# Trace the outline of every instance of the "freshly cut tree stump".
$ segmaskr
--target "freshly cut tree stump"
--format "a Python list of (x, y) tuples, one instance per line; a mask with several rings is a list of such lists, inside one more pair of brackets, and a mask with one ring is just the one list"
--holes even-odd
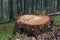
[(51, 23), (49, 22), (51, 22), (51, 18), (49, 16), (45, 15), (38, 16), (36, 15), (24, 15), (17, 17), (16, 24), (14, 32), (15, 34), (17, 32), (27, 34), (29, 36), (35, 36), (35, 37), (42, 32), (44, 32), (48, 27), (49, 29), (48, 25), (49, 27)]
[(32, 37), (32, 40), (36, 40), (34, 39), (38, 37), (38, 35), (40, 35), (42, 33), (46, 32), (50, 30), (52, 29), (50, 29), (53, 21), (52, 21), (51, 17), (50, 17), (46, 15), (45, 14), (45, 9), (42, 13), (42, 15), (30, 15), (32, 14), (28, 15), (24, 15), (20, 16), (17, 17), (15, 26), (13, 34), (17, 35), (15, 34), (18, 32), (20, 34), (24, 34), (28, 36)]

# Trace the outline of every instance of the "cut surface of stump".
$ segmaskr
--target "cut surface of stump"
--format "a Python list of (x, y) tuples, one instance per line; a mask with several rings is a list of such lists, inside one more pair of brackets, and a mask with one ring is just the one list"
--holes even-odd
[(30, 15), (24, 15), (20, 17), (19, 18), (17, 21), (18, 24), (21, 23), (28, 25), (42, 25), (48, 23), (50, 19), (49, 16), (42, 16)]

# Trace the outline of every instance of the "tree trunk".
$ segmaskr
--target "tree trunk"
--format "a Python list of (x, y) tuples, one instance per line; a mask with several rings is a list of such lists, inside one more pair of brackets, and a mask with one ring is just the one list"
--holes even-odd
[(9, 9), (9, 18), (11, 22), (13, 19), (13, 0), (8, 0), (10, 1), (9, 6), (10, 6)]
[(41, 0), (42, 5), (41, 3), (42, 7), (42, 12), (44, 8), (43, 0)]
[(34, 0), (32, 0), (32, 13), (34, 13)]
[(36, 0), (36, 9), (37, 11), (37, 6), (38, 0)]
[(20, 14), (21, 16), (23, 12), (22, 7), (22, 0), (20, 0)]
[(60, 11), (60, 0), (57, 0), (57, 11)]
[(28, 0), (24, 0), (24, 12), (25, 14), (29, 13), (29, 1)]
[(19, 0), (17, 0), (17, 13), (19, 17), (20, 13), (19, 10), (20, 12), (19, 7)]
[(40, 9), (42, 12), (42, 0), (40, 0)]
[(0, 6), (1, 14), (1, 19), (3, 16), (3, 0), (0, 0), (1, 4)]
[(47, 6), (48, 0), (44, 0), (44, 8), (48, 7)]

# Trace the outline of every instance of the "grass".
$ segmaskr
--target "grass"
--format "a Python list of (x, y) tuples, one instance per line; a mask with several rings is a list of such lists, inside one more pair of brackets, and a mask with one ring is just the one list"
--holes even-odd
[(54, 16), (53, 19), (55, 24), (60, 24), (60, 16)]
[(0, 40), (8, 40), (6, 39), (12, 35), (13, 28), (14, 26), (14, 22), (8, 22), (10, 23), (0, 24)]
[[(13, 22), (5, 23), (4, 24), (0, 24), (0, 40), (7, 40), (7, 38), (12, 36), (13, 28), (15, 24), (14, 20)], [(60, 24), (60, 16), (54, 16), (53, 18), (54, 20), (55, 25), (56, 24)]]

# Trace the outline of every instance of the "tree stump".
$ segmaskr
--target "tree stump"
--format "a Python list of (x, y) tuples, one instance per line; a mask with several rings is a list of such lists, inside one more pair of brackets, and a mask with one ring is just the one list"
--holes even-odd
[(51, 21), (49, 16), (43, 15), (45, 16), (41, 16), (31, 15), (22, 15), (24, 16), (19, 16), (16, 21), (15, 32), (16, 34), (16, 32), (23, 33), (30, 35), (30, 34), (33, 35), (34, 33), (34, 36), (41, 33), (42, 32), (46, 30), (46, 27), (47, 29), (49, 25), (50, 27), (50, 21)]
[[(16, 34), (16, 32), (20, 33), (21, 34), (25, 34), (29, 36), (34, 37), (36, 38), (38, 35), (46, 31), (48, 31), (51, 26), (50, 23), (51, 25), (51, 18), (49, 16), (45, 15), (39, 15), (41, 16), (33, 15), (24, 15), (17, 17), (16, 24), (15, 23), (14, 33), (12, 34)], [(31, 38), (33, 39), (35, 38), (33, 38)]]

